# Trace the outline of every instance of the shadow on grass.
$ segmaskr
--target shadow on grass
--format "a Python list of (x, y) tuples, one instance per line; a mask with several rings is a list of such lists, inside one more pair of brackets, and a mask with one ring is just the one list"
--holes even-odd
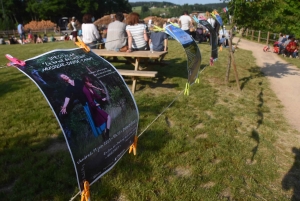
[[(20, 197), (24, 197), (29, 200), (69, 200), (72, 196), (76, 194), (77, 186), (76, 175), (70, 155), (67, 151), (61, 151), (49, 152), (48, 149), (58, 143), (66, 146), (64, 140), (50, 139), (47, 138), (38, 140), (36, 138), (39, 132), (37, 129), (35, 133), (25, 133), (16, 137), (12, 136), (5, 141), (7, 145), (2, 148), (6, 151), (1, 153), (1, 160), (5, 165), (2, 169), (5, 174), (5, 178), (1, 178), (0, 193), (2, 200), (20, 200)], [(151, 175), (154, 169), (149, 162), (150, 158), (158, 155), (161, 150), (168, 142), (172, 136), (166, 134), (166, 130), (154, 128), (146, 131), (143, 135), (143, 139), (138, 144), (137, 152), (141, 157), (130, 155), (126, 153), (123, 158), (118, 163), (117, 168), (113, 168), (108, 174), (108, 178), (114, 178), (114, 175), (122, 175), (121, 177), (129, 177), (122, 182), (123, 184), (132, 179), (133, 186), (137, 175)], [(101, 179), (91, 186), (93, 195), (104, 200), (115, 200), (116, 196), (121, 196), (121, 189), (112, 187), (111, 182), (105, 182), (105, 179)], [(31, 121), (27, 120), (29, 126)], [(157, 103), (156, 107), (161, 103)], [(76, 199), (80, 199), (78, 195)], [(34, 145), (31, 144), (35, 141)]]
[[(70, 198), (74, 192), (74, 189), (77, 185), (76, 178), (70, 155), (67, 151), (66, 144), (63, 143), (63, 140), (51, 140), (47, 139), (43, 140), (38, 140), (34, 137), (27, 134), (25, 135), (19, 135), (15, 137), (6, 138), (6, 146), (3, 147), (5, 151), (1, 153), (2, 160), (6, 165), (1, 167), (3, 172), (5, 172), (5, 178), (1, 178), (1, 186), (0, 191), (1, 199), (6, 200), (19, 200), (22, 198), (26, 198), (26, 200), (53, 200), (54, 197), (58, 200), (65, 200)], [(55, 143), (63, 144), (65, 147), (54, 152), (47, 151), (47, 149), (52, 147)], [(35, 145), (30, 144), (32, 141), (36, 141)], [(14, 143), (17, 146), (13, 146)]]
[(10, 68), (9, 72), (6, 68), (6, 70), (0, 70), (0, 75), (1, 79), (0, 84), (0, 97), (8, 93), (9, 93), (20, 90), (21, 89), (24, 87), (25, 86), (23, 85), (28, 83), (28, 78), (22, 74), (22, 73), (17, 70), (13, 71)]
[[(147, 84), (150, 88), (158, 88), (156, 87), (165, 88), (175, 88), (179, 86), (179, 84), (176, 84), (164, 83), (166, 79), (175, 78), (182, 78), (188, 80), (187, 64), (187, 60), (177, 59), (169, 59), (167, 60), (168, 64), (160, 65), (159, 64), (155, 65), (156, 64), (148, 65), (150, 66), (144, 69), (147, 71), (157, 71), (158, 73), (157, 77), (155, 78), (139, 79), (137, 82), (137, 86), (136, 91), (142, 90), (142, 89), (146, 88)], [(118, 69), (128, 69), (133, 70), (133, 66), (130, 64), (122, 63), (124, 64), (119, 64), (115, 66)], [(124, 77), (124, 79), (127, 85), (131, 85), (132, 84), (132, 80), (128, 77)], [(200, 65), (200, 71), (209, 65), (205, 63)], [(139, 84), (143, 86), (138, 86)], [(143, 66), (143, 62), (141, 65)]]
[(250, 137), (255, 140), (255, 142), (258, 144), (252, 149), (252, 153), (253, 153), (251, 158), (251, 162), (255, 161), (254, 160), (254, 158), (258, 150), (258, 148), (260, 143), (260, 139), (259, 134), (257, 131), (258, 130), (253, 129)]
[[(172, 136), (167, 134), (165, 130), (153, 128), (148, 130), (141, 136), (142, 140), (139, 139), (137, 149), (137, 155), (135, 156), (132, 154), (125, 154), (124, 156), (112, 170), (105, 175), (102, 179), (98, 181), (91, 187), (91, 191), (95, 190), (96, 191), (101, 193), (97, 195), (97, 199), (104, 200), (123, 200), (121, 196), (125, 196), (120, 192), (124, 192), (124, 189), (134, 191), (138, 190), (134, 187), (139, 183), (143, 183), (145, 186), (141, 189), (147, 189), (147, 185), (151, 182), (155, 169), (162, 164), (155, 164), (152, 159), (161, 153), (161, 149), (163, 149), (170, 140), (171, 140)], [(118, 182), (118, 186), (123, 186), (122, 189), (111, 186), (111, 178), (119, 178), (114, 181)], [(144, 200), (144, 194), (140, 192), (135, 193), (141, 193), (140, 200)]]
[(274, 64), (265, 63), (265, 67), (253, 67), (248, 71), (252, 74), (250, 76), (246, 77), (240, 79), (241, 85), (241, 90), (243, 90), (243, 89), (247, 83), (248, 82), (252, 79), (259, 77), (265, 76), (266, 77), (270, 77), (281, 78), (287, 75), (291, 75), (300, 76), (300, 73), (294, 69), (290, 68), (291, 64), (286, 64), (279, 62), (277, 62)]
[[(168, 64), (160, 65), (153, 64), (146, 68), (145, 67), (145, 71), (157, 71), (158, 73), (157, 77), (150, 79), (152, 78), (142, 78), (137, 80), (136, 91), (142, 90), (148, 86), (151, 88), (169, 88), (169, 89), (178, 87), (180, 85), (178, 84), (164, 83), (167, 79), (172, 78), (182, 78), (188, 80), (188, 78), (187, 65), (186, 60), (174, 59), (169, 59), (167, 60)], [(123, 63), (123, 64), (116, 65), (115, 67), (119, 69), (128, 69), (132, 70), (133, 66), (130, 64)], [(132, 81), (130, 77), (124, 77), (124, 79), (127, 85), (132, 85)], [(204, 68), (205, 65), (201, 65), (201, 68)]]
[(241, 90), (243, 90), (243, 89), (247, 83), (251, 80), (259, 77), (263, 77), (265, 75), (261, 72), (261, 68), (256, 66), (257, 67), (253, 67), (248, 70), (250, 74), (249, 76), (239, 79), (239, 80), (241, 83)]
[[(260, 143), (260, 139), (259, 134), (257, 130), (263, 122), (264, 116), (262, 111), (262, 107), (264, 103), (263, 96), (263, 89), (261, 86), (260, 92), (257, 97), (258, 97), (259, 103), (257, 106), (257, 114), (259, 118), (258, 117), (257, 124), (256, 129), (255, 129), (252, 130), (251, 138), (254, 139), (257, 144), (252, 150), (253, 156), (252, 154), (251, 161), (252, 163), (254, 160), (254, 158), (258, 150), (259, 145)], [(260, 87), (262, 84), (262, 82), (259, 82)]]
[[(165, 81), (170, 79), (171, 78), (183, 78), (186, 83), (188, 79), (186, 63), (185, 62), (177, 63), (178, 64), (172, 66), (172, 62), (169, 62), (171, 63), (167, 66), (155, 67), (152, 69), (158, 71), (158, 76), (150, 81), (144, 80), (143, 80), (139, 83), (146, 85), (147, 85), (151, 88), (175, 88), (180, 86), (181, 85), (174, 83), (176, 84), (165, 83)], [(204, 64), (200, 65), (200, 71), (206, 67), (207, 67), (207, 64)], [(141, 89), (145, 88), (145, 86), (143, 86), (139, 89)]]
[[(262, 111), (262, 107), (264, 103), (263, 96), (263, 89), (261, 86), (260, 92), (258, 96), (259, 104), (257, 106), (257, 112), (259, 119), (257, 121), (257, 130), (263, 122), (264, 116)], [(262, 82), (259, 82), (260, 87), (262, 84)]]
[(282, 188), (285, 190), (293, 190), (293, 195), (291, 199), (293, 201), (299, 201), (300, 199), (300, 182), (299, 184), (300, 178), (300, 173), (299, 175), (300, 169), (300, 149), (294, 147), (293, 146), (292, 151), (295, 155), (294, 159), (294, 163), (290, 170), (287, 172), (282, 181)]

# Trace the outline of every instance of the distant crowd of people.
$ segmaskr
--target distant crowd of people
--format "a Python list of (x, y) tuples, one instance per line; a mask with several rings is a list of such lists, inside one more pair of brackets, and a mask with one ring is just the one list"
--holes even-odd
[(12, 36), (5, 40), (3, 36), (0, 36), (0, 44), (22, 44), (22, 45), (30, 43), (45, 43), (50, 41), (52, 42), (56, 41), (56, 39), (52, 34), (50, 38), (48, 38), (47, 34), (44, 34), (43, 36), (35, 34), (32, 34), (31, 30), (28, 30), (27, 36), (26, 38), (26, 33), (22, 24), (20, 24), (22, 23), (18, 24), (17, 29), (19, 36), (19, 38), (15, 37), (17, 36)]
[[(194, 39), (200, 42), (209, 41), (209, 33), (207, 29), (199, 24), (196, 29), (190, 16), (189, 16), (187, 11), (184, 11), (183, 15), (178, 18), (172, 18), (167, 20), (166, 22), (149, 20), (148, 24), (141, 20), (139, 14), (134, 12), (128, 15), (125, 24), (124, 21), (124, 17), (123, 13), (119, 12), (114, 15), (113, 22), (107, 25), (102, 25), (101, 27), (97, 27), (94, 23), (94, 17), (90, 14), (85, 14), (82, 19), (82, 25), (75, 16), (71, 18), (66, 28), (72, 32), (66, 33), (60, 37), (60, 40), (70, 40), (77, 41), (77, 36), (81, 37), (84, 43), (93, 48), (99, 48), (99, 44), (108, 50), (130, 52), (140, 50), (150, 50), (150, 46), (153, 51), (168, 51), (168, 39), (170, 38), (166, 33), (159, 31), (154, 31), (152, 25), (162, 28), (171, 23), (178, 26), (187, 33), (191, 35)], [(27, 38), (22, 24), (20, 23), (17, 27), (20, 39), (13, 37), (9, 38), (9, 44), (44, 43), (51, 41), (55, 41), (56, 39), (52, 34), (49, 39), (46, 33), (43, 37), (40, 35), (32, 34), (30, 30), (27, 31)], [(56, 33), (60, 31), (59, 26), (54, 27), (54, 32)], [(213, 26), (213, 22), (211, 22)], [(0, 41), (1, 43), (1, 36)]]
[(291, 35), (288, 35), (280, 33), (278, 41), (275, 42), (273, 46), (274, 46), (273, 51), (274, 52), (287, 57), (293, 58), (297, 58), (299, 57), (298, 53), (299, 47), (299, 42), (300, 41), (296, 40), (295, 36)]
[(95, 44), (99, 43), (105, 43), (105, 48), (108, 50), (127, 52), (149, 50), (150, 46), (153, 51), (168, 51), (168, 42), (169, 36), (165, 32), (159, 31), (155, 31), (152, 25), (155, 25), (156, 27), (163, 28), (167, 25), (171, 23), (179, 27), (188, 34), (200, 42), (209, 41), (209, 33), (206, 28), (200, 26), (201, 33), (197, 34), (193, 24), (193, 22), (187, 11), (184, 11), (183, 15), (178, 18), (173, 18), (169, 19), (165, 22), (158, 20), (153, 22), (150, 19), (147, 24), (139, 18), (139, 14), (134, 12), (129, 14), (126, 19), (126, 23), (123, 22), (124, 18), (123, 13), (117, 13), (114, 17), (114, 21), (108, 24), (107, 28), (100, 30), (101, 34), (96, 31), (97, 27), (89, 20), (86, 19), (91, 19), (91, 15), (87, 14), (83, 16), (82, 33), (82, 40), (92, 48), (98, 48)]
[[(77, 41), (77, 36), (81, 37), (83, 42), (93, 49), (99, 48), (99, 44), (103, 48), (115, 51), (126, 52), (150, 50), (155, 51), (168, 51), (168, 40), (170, 37), (165, 32), (153, 30), (153, 24), (157, 27), (163, 28), (171, 23), (179, 27), (188, 34), (192, 36), (198, 43), (210, 41), (210, 34), (208, 29), (200, 24), (193, 23), (192, 19), (186, 10), (181, 17), (177, 18), (171, 18), (164, 22), (160, 21), (155, 21), (149, 20), (148, 24), (141, 20), (139, 14), (134, 12), (128, 15), (125, 24), (123, 13), (119, 12), (115, 14), (112, 22), (106, 26), (104, 25), (97, 27), (94, 23), (95, 18), (90, 14), (85, 14), (82, 19), (82, 24), (74, 17), (70, 18), (67, 28), (71, 32), (62, 36), (60, 40), (70, 40)], [(30, 30), (28, 31), (27, 38), (26, 37), (23, 25), (19, 24), (17, 28), (20, 39), (13, 37), (9, 38), (5, 43), (4, 38), (0, 36), (0, 44), (15, 44), (38, 43), (45, 43), (49, 41), (54, 41), (57, 39), (51, 35), (50, 39), (45, 33), (43, 37), (40, 35), (32, 34)], [(299, 45), (294, 36), (288, 36), (284, 34), (280, 34), (280, 38), (274, 45), (273, 51), (282, 55), (295, 58), (298, 57), (298, 53)], [(215, 27), (219, 25), (214, 18), (208, 14), (205, 16), (198, 16), (199, 20), (205, 18), (214, 29), (217, 28), (218, 42), (219, 46), (227, 47), (229, 36), (225, 26), (222, 27)], [(54, 32), (60, 31), (59, 27), (55, 27)]]
[[(82, 41), (86, 44), (92, 49), (97, 48), (99, 44), (102, 44), (105, 49), (110, 50), (124, 52), (130, 52), (140, 50), (149, 50), (150, 46), (153, 47), (153, 51), (167, 51), (168, 42), (168, 38), (167, 34), (163, 32), (159, 32), (151, 31), (151, 27), (144, 23), (144, 21), (139, 19), (139, 14), (134, 12), (129, 14), (126, 19), (126, 23), (124, 23), (124, 17), (123, 13), (119, 12), (115, 14), (113, 21), (105, 27), (104, 26), (99, 29), (93, 22), (94, 17), (90, 14), (86, 14), (83, 16), (81, 28), (80, 27), (81, 33)], [(154, 22), (155, 25), (162, 28), (164, 25), (159, 22)], [(74, 37), (72, 38), (76, 37), (73, 32), (70, 34)]]

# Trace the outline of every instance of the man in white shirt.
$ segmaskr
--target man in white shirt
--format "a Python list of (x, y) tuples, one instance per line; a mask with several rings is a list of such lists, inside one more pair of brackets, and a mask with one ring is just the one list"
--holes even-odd
[(211, 25), (214, 29), (215, 27), (215, 19), (210, 16), (207, 20)]
[(225, 41), (225, 47), (229, 45), (228, 44), (229, 35), (227, 31), (225, 26), (224, 25), (222, 30), (222, 28), (220, 28), (219, 33), (219, 42), (223, 41), (221, 40)]
[(179, 18), (179, 24), (181, 29), (190, 35), (190, 27), (192, 27), (192, 20), (190, 16), (188, 15), (188, 11), (184, 11), (183, 15)]

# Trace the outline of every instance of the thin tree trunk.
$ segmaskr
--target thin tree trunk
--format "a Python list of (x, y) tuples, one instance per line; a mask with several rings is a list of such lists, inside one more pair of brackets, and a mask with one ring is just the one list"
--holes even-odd
[(229, 52), (227, 68), (226, 77), (226, 82), (228, 85), (230, 72), (231, 64), (231, 56), (230, 52)]
[(229, 41), (229, 49), (231, 57), (231, 60), (233, 65), (235, 76), (236, 81), (238, 90), (240, 91), (241, 90), (240, 87), (238, 74), (235, 62), (233, 53), (232, 48), (232, 33), (233, 32), (229, 31), (229, 35), (230, 37), (228, 41)]

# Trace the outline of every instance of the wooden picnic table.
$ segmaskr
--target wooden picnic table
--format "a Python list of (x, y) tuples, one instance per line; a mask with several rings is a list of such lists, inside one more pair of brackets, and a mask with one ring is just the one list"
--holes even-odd
[[(154, 51), (153, 53), (149, 51), (134, 51), (129, 53), (125, 52), (121, 52), (111, 51), (104, 49), (93, 49), (92, 51), (96, 54), (100, 56), (108, 58), (111, 57), (114, 59), (107, 61), (114, 62), (128, 62), (132, 64), (134, 66), (134, 70), (128, 70), (118, 69), (119, 73), (124, 76), (131, 76), (133, 81), (132, 88), (132, 93), (134, 93), (135, 92), (137, 77), (154, 77), (157, 75), (157, 71), (147, 71), (141, 70), (139, 69), (141, 60), (145, 60), (146, 65), (147, 63), (148, 65), (148, 59), (153, 59), (155, 60), (157, 64), (161, 64), (163, 59), (168, 52), (156, 52)], [(122, 57), (126, 59), (124, 60), (120, 60), (116, 57)]]
[[(108, 61), (123, 62), (130, 62), (135, 67), (134, 70), (138, 70), (141, 61), (146, 59), (152, 59), (157, 60), (158, 64), (160, 64), (163, 60), (163, 59), (168, 52), (158, 52), (154, 51), (152, 54), (150, 51), (134, 51), (129, 53), (125, 52), (107, 51), (109, 50), (103, 49), (93, 49), (92, 51), (96, 54), (101, 56), (104, 57), (113, 57), (114, 59)], [(126, 59), (126, 61), (121, 61), (116, 59), (116, 57), (122, 57)]]

